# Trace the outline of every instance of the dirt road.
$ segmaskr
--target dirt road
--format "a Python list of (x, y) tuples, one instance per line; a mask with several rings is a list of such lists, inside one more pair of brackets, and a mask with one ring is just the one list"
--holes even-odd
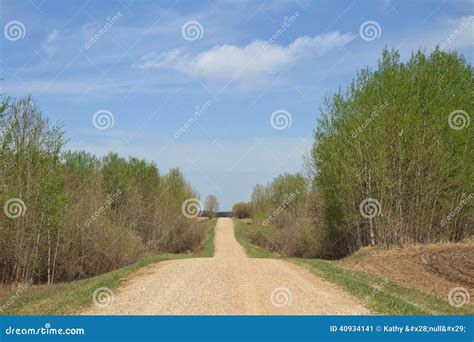
[(142, 269), (121, 288), (115, 291), (115, 298), (112, 304), (102, 307), (94, 306), (83, 314), (140, 315), (272, 315), (326, 314), (330, 315), (349, 314), (368, 314), (369, 312), (353, 298), (345, 293), (334, 285), (316, 277), (307, 270), (282, 260), (248, 258), (243, 249), (234, 237), (233, 222), (229, 219), (220, 218), (217, 223), (215, 241), (216, 252), (214, 258), (201, 258), (166, 261)]

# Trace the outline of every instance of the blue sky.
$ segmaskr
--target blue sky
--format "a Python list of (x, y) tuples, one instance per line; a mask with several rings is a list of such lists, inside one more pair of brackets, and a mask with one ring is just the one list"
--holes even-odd
[(70, 139), (68, 148), (103, 155), (111, 151), (155, 161), (162, 172), (178, 166), (203, 198), (209, 194), (216, 194), (223, 210), (230, 209), (235, 202), (248, 200), (254, 184), (268, 182), (279, 173), (301, 171), (304, 153), (311, 148), (313, 132), (323, 97), (346, 85), (362, 66), (375, 66), (384, 46), (399, 48), (404, 60), (417, 48), (431, 49), (439, 42), (444, 48), (459, 50), (471, 63), (473, 59), (473, 1), (462, 0), (444, 1), (318, 1), (312, 0), (276, 1), (215, 0), (203, 1), (101, 1), (1, 0), (1, 60), (2, 92), (14, 97), (33, 95), (45, 114), (53, 121), (62, 121)]

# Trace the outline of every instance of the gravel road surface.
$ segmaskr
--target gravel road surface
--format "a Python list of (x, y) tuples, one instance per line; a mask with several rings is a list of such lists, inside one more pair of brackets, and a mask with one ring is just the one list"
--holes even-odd
[(113, 303), (102, 307), (93, 306), (82, 314), (103, 315), (361, 315), (370, 313), (359, 302), (336, 286), (314, 275), (304, 268), (282, 260), (249, 258), (242, 247), (235, 239), (232, 219), (220, 218), (216, 224), (215, 245), (215, 256), (211, 258), (197, 258), (167, 261), (148, 266), (138, 271), (120, 288), (115, 291)]

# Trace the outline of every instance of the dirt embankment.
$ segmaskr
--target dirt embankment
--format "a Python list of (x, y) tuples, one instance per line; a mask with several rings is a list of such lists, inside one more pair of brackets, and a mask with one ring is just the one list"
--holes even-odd
[[(361, 271), (393, 280), (402, 284), (444, 297), (448, 295), (451, 289), (457, 287), (463, 287), (470, 292), (470, 297), (474, 299), (474, 242), (467, 242), (454, 244), (450, 243), (412, 246), (387, 250), (381, 250), (370, 248), (363, 248), (349, 258), (338, 262), (342, 266), (348, 269)], [(469, 304), (474, 305), (472, 299)]]

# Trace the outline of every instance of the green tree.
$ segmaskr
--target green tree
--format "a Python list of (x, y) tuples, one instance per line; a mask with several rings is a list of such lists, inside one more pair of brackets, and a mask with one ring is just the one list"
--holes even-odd
[[(397, 244), (434, 242), (443, 240), (456, 241), (472, 233), (472, 215), (467, 207), (445, 226), (440, 223), (473, 188), (472, 171), (472, 158), (467, 153), (472, 150), (472, 125), (459, 129), (453, 129), (449, 114), (461, 110), (468, 115), (473, 112), (473, 102), (470, 98), (473, 76), (472, 67), (460, 56), (453, 52), (444, 52), (437, 49), (428, 56), (419, 50), (405, 63), (401, 62), (399, 52), (385, 50), (376, 70), (363, 69), (347, 89), (327, 98), (321, 109), (321, 116), (316, 130), (312, 158), (316, 173), (312, 188), (318, 192), (322, 201), (325, 221), (323, 230), (327, 239), (327, 249), (324, 254), (342, 255), (370, 243), (387, 246)], [(360, 204), (366, 199), (373, 199), (379, 213), (369, 220), (360, 213)]]
[(233, 215), (240, 219), (253, 217), (252, 216), (252, 206), (250, 203), (240, 202), (234, 205), (232, 209)]

